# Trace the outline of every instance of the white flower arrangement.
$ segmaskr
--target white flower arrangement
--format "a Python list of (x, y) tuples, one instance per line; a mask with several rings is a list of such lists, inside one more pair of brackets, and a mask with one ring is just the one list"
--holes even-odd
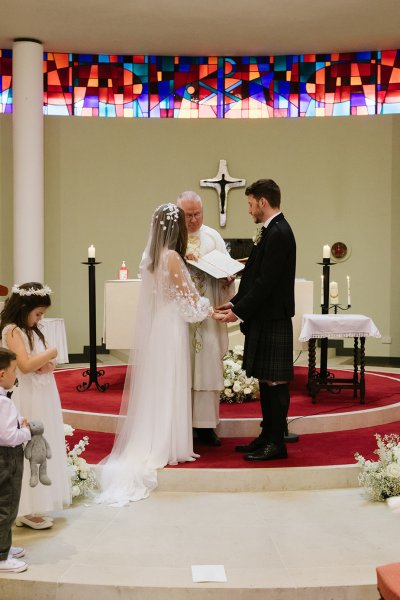
[[(93, 491), (97, 486), (96, 476), (91, 468), (87, 463), (85, 459), (80, 456), (90, 442), (88, 436), (84, 436), (71, 450), (68, 443), (65, 439), (67, 463), (70, 474), (71, 488), (71, 494), (73, 499), (79, 496), (89, 496), (92, 489)], [(72, 436), (75, 430), (69, 424), (64, 424), (64, 436)]]
[(254, 399), (259, 389), (258, 380), (252, 377), (248, 377), (242, 368), (242, 364), (244, 348), (240, 345), (236, 345), (233, 350), (231, 350), (223, 357), (223, 362), (224, 389), (221, 393), (220, 398), (221, 402), (234, 403), (240, 403)]
[(361, 472), (358, 477), (359, 484), (366, 488), (369, 498), (373, 501), (384, 501), (388, 498), (400, 495), (400, 435), (396, 434), (388, 434), (383, 436), (375, 434), (377, 442), (377, 449), (373, 452), (379, 456), (379, 461), (366, 460), (363, 456), (358, 453), (355, 454), (355, 458), (358, 464), (361, 468)]

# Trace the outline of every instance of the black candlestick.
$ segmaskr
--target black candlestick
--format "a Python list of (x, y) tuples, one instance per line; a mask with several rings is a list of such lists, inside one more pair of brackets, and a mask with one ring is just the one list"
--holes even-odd
[[(323, 266), (323, 302), (321, 305), (321, 314), (329, 314), (330, 309), (334, 308), (334, 314), (337, 314), (337, 310), (348, 310), (352, 306), (343, 307), (338, 304), (329, 305), (330, 289), (330, 267), (338, 263), (331, 262), (330, 258), (323, 258), (323, 262), (317, 263)], [(322, 338), (320, 345), (321, 354), (320, 355), (320, 379), (325, 382), (330, 375), (327, 369), (328, 342), (328, 338)]]
[[(336, 264), (336, 263), (330, 261), (330, 258), (323, 258), (323, 263), (317, 263), (323, 265), (323, 303), (321, 306), (321, 314), (329, 314), (329, 297), (330, 275), (330, 266)], [(322, 338), (320, 345), (320, 380), (326, 381), (328, 377), (327, 365), (328, 345), (328, 338)]]
[(95, 261), (95, 258), (88, 258), (88, 262), (82, 262), (82, 264), (88, 265), (89, 297), (89, 349), (90, 367), (82, 373), (83, 377), (88, 376), (89, 380), (83, 382), (77, 386), (77, 391), (82, 392), (88, 390), (94, 382), (96, 386), (97, 390), (103, 392), (109, 387), (109, 383), (105, 383), (101, 385), (98, 381), (98, 377), (104, 375), (104, 369), (97, 370), (96, 340), (96, 303), (95, 280), (95, 265), (102, 264)]

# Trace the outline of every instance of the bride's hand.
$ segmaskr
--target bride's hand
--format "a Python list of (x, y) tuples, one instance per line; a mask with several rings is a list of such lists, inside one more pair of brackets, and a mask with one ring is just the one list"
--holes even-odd
[(211, 316), (214, 320), (221, 321), (223, 320), (225, 316), (224, 313), (216, 312), (214, 310)]

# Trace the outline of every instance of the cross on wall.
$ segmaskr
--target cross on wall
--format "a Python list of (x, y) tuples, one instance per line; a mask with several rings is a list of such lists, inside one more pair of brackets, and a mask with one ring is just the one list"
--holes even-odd
[(219, 199), (220, 227), (225, 227), (226, 223), (226, 214), (228, 193), (231, 188), (235, 188), (244, 187), (246, 184), (246, 180), (237, 178), (231, 177), (228, 171), (227, 165), (227, 161), (222, 158), (219, 162), (219, 167), (217, 175), (213, 178), (200, 180), (200, 187), (209, 187), (213, 188), (217, 191)]

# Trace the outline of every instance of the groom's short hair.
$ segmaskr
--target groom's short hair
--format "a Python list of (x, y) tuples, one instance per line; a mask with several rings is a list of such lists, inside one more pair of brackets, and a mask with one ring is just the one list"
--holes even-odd
[(280, 189), (276, 182), (271, 179), (259, 179), (246, 188), (245, 192), (246, 196), (251, 195), (259, 201), (262, 197), (267, 200), (272, 208), (280, 208), (281, 194)]

